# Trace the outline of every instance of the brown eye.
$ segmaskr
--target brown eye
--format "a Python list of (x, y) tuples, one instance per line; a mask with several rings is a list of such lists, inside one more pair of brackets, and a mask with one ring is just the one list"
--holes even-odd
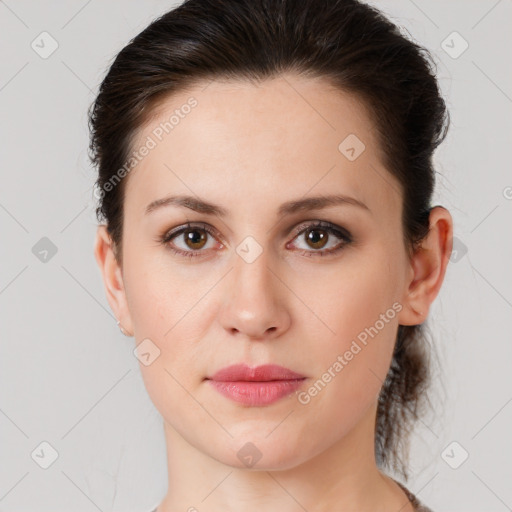
[[(296, 236), (292, 245), (298, 244), (299, 252), (307, 256), (316, 256), (333, 255), (352, 242), (352, 237), (349, 232), (328, 222), (322, 221), (317, 221), (316, 223), (302, 224), (296, 228)], [(297, 241), (302, 243), (297, 244)]]
[(329, 236), (328, 232), (325, 230), (317, 228), (310, 228), (306, 230), (305, 235), (307, 241), (311, 246), (312, 248), (317, 249), (322, 249), (326, 244), (328, 240)]
[(170, 231), (161, 237), (161, 242), (169, 248), (173, 253), (189, 257), (204, 256), (207, 250), (215, 246), (216, 234), (213, 229), (206, 224), (202, 224), (198, 226), (188, 224), (188, 225)]
[(190, 249), (195, 250), (201, 249), (206, 243), (207, 239), (207, 234), (205, 234), (205, 231), (199, 228), (192, 228), (184, 231), (182, 233), (184, 237), (185, 243)]

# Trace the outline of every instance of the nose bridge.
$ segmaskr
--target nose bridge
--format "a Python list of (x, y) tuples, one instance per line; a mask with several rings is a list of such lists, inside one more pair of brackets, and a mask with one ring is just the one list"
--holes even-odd
[(271, 281), (272, 274), (269, 269), (271, 255), (269, 249), (263, 246), (258, 242), (252, 236), (248, 236), (237, 246), (234, 267), (232, 275), (233, 283), (233, 295), (240, 301), (254, 307), (257, 301), (262, 308), (265, 302), (273, 301), (273, 287)]
[(270, 250), (256, 241), (254, 237), (247, 236), (237, 247), (229, 283), (226, 288), (227, 295), (222, 316), (222, 322), (225, 328), (231, 331), (237, 331), (251, 337), (262, 337), (268, 332), (274, 332), (282, 327), (285, 312), (278, 296), (276, 277), (270, 269), (272, 256)]

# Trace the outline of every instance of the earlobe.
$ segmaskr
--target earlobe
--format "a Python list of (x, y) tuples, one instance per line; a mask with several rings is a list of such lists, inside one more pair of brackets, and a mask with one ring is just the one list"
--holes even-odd
[(401, 325), (419, 325), (425, 320), (431, 305), (438, 294), (444, 279), (453, 244), (453, 223), (451, 215), (447, 209), (441, 206), (437, 206), (431, 209), (429, 221), (430, 225), (428, 234), (412, 257), (410, 272), (410, 278), (407, 284), (406, 297), (403, 302), (404, 308), (398, 320)]
[(131, 320), (128, 309), (121, 268), (115, 256), (114, 245), (105, 225), (99, 225), (97, 230), (94, 249), (95, 258), (101, 271), (107, 299), (112, 310), (116, 318), (123, 327), (125, 331), (132, 332)]

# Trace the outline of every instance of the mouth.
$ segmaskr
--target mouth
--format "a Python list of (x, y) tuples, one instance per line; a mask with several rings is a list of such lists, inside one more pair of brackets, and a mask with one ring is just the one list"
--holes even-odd
[(259, 366), (252, 368), (245, 364), (236, 364), (224, 368), (218, 371), (211, 377), (207, 377), (208, 380), (220, 382), (235, 382), (233, 381), (261, 382), (304, 379), (304, 376), (289, 369), (278, 365), (271, 364)]
[(293, 393), (302, 385), (306, 377), (287, 368), (277, 365), (264, 365), (252, 368), (244, 364), (238, 364), (226, 367), (218, 371), (212, 376), (205, 379), (222, 395), (236, 402), (251, 406), (261, 406), (273, 403)]

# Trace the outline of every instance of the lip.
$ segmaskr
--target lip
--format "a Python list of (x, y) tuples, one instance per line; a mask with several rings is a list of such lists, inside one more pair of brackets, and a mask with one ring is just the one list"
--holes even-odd
[(273, 364), (262, 365), (252, 368), (245, 364), (236, 364), (224, 368), (218, 371), (208, 379), (215, 381), (229, 382), (240, 381), (256, 381), (263, 382), (267, 381), (288, 380), (302, 379), (306, 377), (281, 366)]
[(270, 364), (252, 368), (244, 364), (235, 364), (222, 369), (207, 379), (214, 388), (224, 396), (236, 402), (251, 406), (269, 405), (292, 393), (301, 386), (306, 377), (282, 366)]

